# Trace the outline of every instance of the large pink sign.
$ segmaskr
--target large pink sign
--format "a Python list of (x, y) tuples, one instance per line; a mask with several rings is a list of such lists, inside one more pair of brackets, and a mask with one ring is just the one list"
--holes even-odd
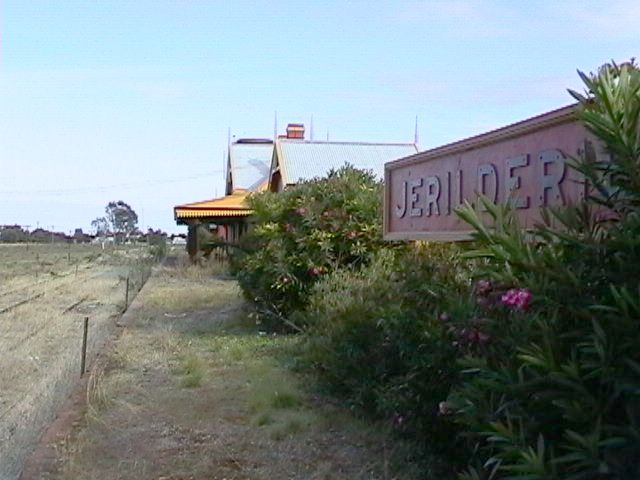
[(593, 137), (575, 117), (575, 106), (569, 106), (484, 134), (427, 151), (386, 164), (385, 169), (385, 192), (384, 231), (385, 239), (441, 240), (446, 241), (468, 239), (470, 227), (459, 219), (453, 210), (466, 201), (477, 203), (478, 192), (497, 203), (510, 202), (517, 213), (523, 229), (529, 227), (540, 220), (541, 207), (566, 204), (583, 198), (585, 193), (584, 184), (575, 171), (566, 165), (570, 159), (584, 155), (585, 149), (593, 145)]

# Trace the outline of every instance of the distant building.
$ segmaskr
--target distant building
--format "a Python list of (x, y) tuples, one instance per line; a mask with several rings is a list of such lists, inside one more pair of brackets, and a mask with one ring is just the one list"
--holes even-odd
[(74, 243), (90, 243), (93, 237), (90, 235), (84, 233), (82, 229), (83, 228), (76, 228), (75, 230), (72, 238)]
[(412, 143), (382, 143), (360, 142), (317, 141), (304, 139), (304, 126), (299, 124), (290, 124), (287, 129), (287, 134), (277, 139), (273, 153), (270, 170), (269, 185), (269, 190), (276, 192), (281, 191), (287, 187), (315, 177), (324, 177), (332, 170), (336, 170), (347, 164), (359, 169), (370, 170), (381, 180), (384, 176), (384, 164), (393, 160), (418, 153), (417, 145)]
[(196, 230), (200, 226), (211, 231), (226, 242), (235, 243), (246, 230), (246, 218), (251, 214), (251, 210), (246, 207), (245, 198), (252, 192), (265, 190), (268, 184), (270, 167), (273, 149), (273, 141), (265, 139), (240, 139), (230, 144), (227, 159), (227, 169), (226, 176), (225, 197), (216, 198), (180, 205), (174, 207), (174, 218), (178, 225), (188, 225), (187, 248), (190, 255), (194, 256), (198, 250)]
[(270, 170), (273, 152), (273, 141), (266, 139), (239, 139), (230, 145), (227, 158), (227, 173), (225, 195), (232, 195), (234, 192), (245, 191), (251, 192), (263, 190), (268, 182), (270, 174)]
[(174, 217), (177, 225), (188, 225), (187, 249), (192, 257), (198, 250), (197, 227), (203, 226), (228, 243), (236, 243), (248, 228), (247, 218), (252, 214), (245, 201), (249, 193), (267, 190), (278, 192), (302, 181), (324, 176), (348, 163), (356, 168), (370, 170), (382, 180), (386, 162), (418, 153), (417, 145), (412, 143), (341, 142), (305, 140), (305, 129), (303, 124), (289, 124), (285, 133), (274, 141), (263, 139), (240, 139), (230, 145), (227, 160), (225, 197), (174, 206)]

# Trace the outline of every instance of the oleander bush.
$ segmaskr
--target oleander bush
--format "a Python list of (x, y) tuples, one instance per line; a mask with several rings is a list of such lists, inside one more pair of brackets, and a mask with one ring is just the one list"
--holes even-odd
[(315, 372), (320, 382), (359, 413), (386, 420), (397, 433), (415, 441), (428, 478), (449, 478), (455, 470), (463, 480), (640, 480), (640, 71), (633, 63), (604, 65), (595, 75), (581, 75), (587, 89), (583, 94), (571, 92), (580, 104), (578, 116), (601, 142), (609, 158), (593, 157), (589, 150), (571, 166), (584, 175), (590, 194), (582, 203), (544, 211), (543, 223), (524, 233), (510, 208), (480, 201), (493, 222), (489, 229), (470, 204), (457, 211), (475, 230), (474, 241), (464, 247), (439, 244), (384, 245), (381, 240), (381, 186), (371, 175), (347, 167), (284, 192), (253, 195), (250, 201), (255, 213), (255, 224), (233, 265), (246, 296), (274, 318), (304, 332), (301, 361)]
[(252, 229), (243, 239), (241, 247), (234, 257), (232, 267), (246, 297), (255, 303), (265, 319), (272, 319), (273, 324), (292, 323), (288, 318), (292, 312), (305, 308), (311, 287), (327, 274), (342, 268), (354, 268), (369, 263), (373, 253), (383, 247), (381, 230), (382, 206), (382, 185), (371, 173), (346, 166), (322, 178), (313, 179), (278, 193), (265, 192), (251, 195), (248, 206), (254, 211)]
[[(473, 208), (467, 206), (458, 213), (475, 228), (475, 246), (466, 256), (481, 259), (474, 292), (476, 307), (474, 319), (482, 348), (464, 352), (460, 382), (454, 387), (442, 410), (452, 423), (458, 425), (472, 455), (462, 479), (516, 479), (520, 480), (601, 479), (640, 479), (640, 265), (640, 71), (632, 64), (603, 66), (596, 75), (582, 75), (586, 88), (585, 94), (572, 93), (581, 104), (579, 118), (601, 140), (610, 157), (608, 161), (585, 157), (576, 160), (573, 167), (583, 173), (592, 193), (582, 204), (547, 211), (545, 222), (524, 236), (508, 208), (483, 202), (497, 226), (487, 230)], [(458, 331), (469, 319), (451, 317), (451, 328)]]
[(448, 316), (464, 316), (475, 306), (468, 294), (469, 278), (468, 262), (463, 263), (456, 245), (419, 243), (402, 249), (380, 251), (371, 265), (358, 270), (342, 270), (328, 276), (314, 286), (305, 315), (309, 325), (303, 349), (303, 357), (312, 367), (321, 383), (332, 393), (341, 397), (358, 413), (384, 420), (398, 433), (412, 440), (420, 457), (437, 453), (447, 461), (430, 462), (431, 473), (441, 478), (444, 472), (451, 472), (454, 465), (460, 465), (459, 445), (455, 440), (455, 426), (439, 415), (439, 404), (446, 398), (459, 370), (456, 361), (458, 354), (458, 333), (449, 329)]

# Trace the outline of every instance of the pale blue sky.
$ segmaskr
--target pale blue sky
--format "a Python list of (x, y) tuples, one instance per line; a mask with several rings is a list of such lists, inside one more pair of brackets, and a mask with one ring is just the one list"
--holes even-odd
[(313, 114), (315, 137), (341, 140), (412, 142), (415, 115), (419, 117), (421, 148), (430, 148), (571, 103), (566, 87), (581, 88), (575, 69), (591, 71), (610, 59), (623, 61), (640, 54), (640, 1), (374, 1), (109, 1), (0, 0), (0, 224), (54, 225), (57, 230), (85, 229), (111, 199), (130, 203), (141, 217), (141, 225), (182, 232), (173, 222), (172, 205), (223, 195), (223, 154), (227, 141), (227, 127), (236, 136), (272, 137), (276, 109), (281, 132), (288, 121), (308, 123)]

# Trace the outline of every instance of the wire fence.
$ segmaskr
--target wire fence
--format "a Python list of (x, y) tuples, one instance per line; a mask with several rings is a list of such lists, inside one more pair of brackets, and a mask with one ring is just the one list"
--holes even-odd
[[(15, 479), (19, 477), (22, 466), (46, 426), (50, 424), (79, 379), (82, 354), (84, 317), (89, 317), (86, 350), (87, 365), (91, 365), (107, 339), (117, 328), (117, 320), (150, 276), (153, 267), (149, 259), (134, 260), (127, 265), (113, 265), (95, 264), (76, 280), (62, 282), (38, 296), (0, 314), (0, 350), (3, 354), (3, 368), (0, 372), (0, 479)], [(127, 282), (129, 286), (128, 300), (125, 291)]]

